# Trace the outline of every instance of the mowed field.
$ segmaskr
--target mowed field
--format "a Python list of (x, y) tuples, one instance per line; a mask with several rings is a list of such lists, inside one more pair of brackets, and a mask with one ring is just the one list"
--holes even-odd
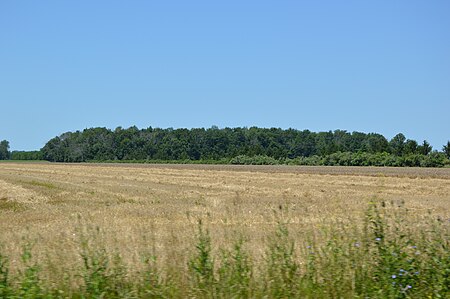
[(23, 243), (32, 243), (33, 258), (44, 263), (49, 269), (43, 269), (43, 275), (57, 276), (79, 266), (80, 239), (88, 236), (121, 255), (124, 263), (130, 268), (139, 263), (143, 252), (151, 250), (161, 264), (177, 264), (181, 268), (186, 266), (190, 255), (195, 248), (199, 220), (210, 233), (214, 252), (230, 247), (236, 238), (245, 239), (245, 248), (256, 263), (263, 261), (267, 242), (280, 221), (286, 224), (300, 251), (312, 241), (319, 242), (325, 238), (327, 230), (334, 227), (349, 227), (354, 223), (361, 223), (371, 202), (385, 201), (394, 206), (404, 207), (409, 212), (407, 218), (420, 229), (421, 218), (430, 217), (446, 222), (450, 220), (450, 169), (322, 167), (251, 166), (156, 165), (103, 164), (0, 163), (0, 247), (10, 257), (11, 269), (19, 268)]

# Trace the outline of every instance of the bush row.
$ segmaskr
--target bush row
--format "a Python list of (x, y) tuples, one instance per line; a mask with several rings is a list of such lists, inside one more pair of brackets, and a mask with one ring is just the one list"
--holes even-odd
[(266, 156), (255, 156), (251, 157), (242, 155), (231, 159), (229, 164), (244, 165), (275, 165), (279, 164), (296, 165), (323, 166), (380, 166), (403, 167), (442, 167), (450, 165), (450, 160), (446, 158), (444, 154), (436, 152), (430, 153), (429, 155), (413, 154), (402, 156), (397, 156), (385, 152), (372, 154), (365, 152), (352, 153), (350, 152), (339, 152), (324, 156), (299, 157), (294, 159), (276, 159)]

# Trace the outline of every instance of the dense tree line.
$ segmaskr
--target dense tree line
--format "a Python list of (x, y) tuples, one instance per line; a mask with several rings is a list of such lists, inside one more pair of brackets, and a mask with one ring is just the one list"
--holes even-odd
[[(445, 145), (443, 153), (432, 152), (432, 148), (426, 140), (419, 144), (416, 140), (407, 139), (401, 132), (388, 141), (383, 135), (375, 133), (349, 132), (342, 130), (323, 132), (312, 132), (308, 130), (303, 130), (272, 128), (220, 128), (168, 129), (153, 128), (139, 129), (135, 126), (125, 129), (119, 127), (114, 130), (103, 128), (92, 128), (74, 132), (68, 132), (52, 139), (41, 150), (42, 158), (49, 161), (64, 162), (109, 161), (134, 160), (143, 161), (157, 160), (162, 161), (211, 161), (226, 160), (238, 164), (239, 158), (266, 157), (275, 161), (289, 161), (297, 159), (298, 164), (307, 164), (315, 162), (324, 165), (365, 165), (421, 166), (430, 164), (425, 157), (435, 156), (445, 160), (445, 150), (447, 146), (447, 156), (449, 144)], [(362, 159), (368, 159), (374, 161), (369, 163), (359, 162), (355, 155), (367, 154)], [(401, 162), (391, 157), (402, 157)]]
[(0, 142), (0, 159), (25, 160), (45, 160), (59, 162), (113, 161), (196, 163), (267, 164), (320, 165), (371, 166), (415, 166), (438, 167), (450, 164), (450, 141), (442, 147), (442, 152), (433, 151), (429, 143), (424, 140), (420, 145), (416, 140), (407, 139), (401, 132), (388, 141), (383, 135), (375, 133), (350, 132), (339, 130), (315, 133), (308, 130), (301, 131), (293, 129), (284, 130), (277, 128), (227, 128), (221, 129), (214, 127), (207, 129), (166, 129), (154, 128), (140, 129), (133, 127), (126, 129), (120, 127), (114, 130), (103, 128), (94, 128), (73, 132), (68, 132), (52, 139), (40, 151), (9, 151), (9, 142), (5, 140)]

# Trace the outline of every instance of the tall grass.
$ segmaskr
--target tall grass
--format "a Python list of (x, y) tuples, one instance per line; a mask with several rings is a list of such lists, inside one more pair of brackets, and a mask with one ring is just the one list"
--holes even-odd
[(136, 265), (142, 271), (136, 272), (126, 267), (119, 253), (102, 245), (101, 230), (97, 228), (80, 229), (79, 273), (72, 273), (67, 281), (48, 281), (40, 274), (43, 267), (33, 260), (32, 243), (24, 241), (20, 270), (11, 275), (9, 260), (5, 255), (0, 253), (0, 298), (227, 298), (450, 298), (450, 275), (449, 220), (435, 219), (431, 215), (419, 223), (410, 221), (408, 209), (400, 205), (380, 201), (370, 203), (364, 218), (360, 223), (340, 224), (321, 230), (318, 236), (304, 235), (302, 240), (293, 237), (296, 227), (281, 219), (266, 242), (263, 260), (258, 263), (246, 249), (245, 237), (238, 236), (230, 247), (215, 251), (208, 228), (200, 220), (192, 252), (188, 253), (186, 265), (174, 267), (183, 271), (177, 275), (171, 275), (171, 271), (160, 264), (152, 249), (142, 255), (141, 265)]

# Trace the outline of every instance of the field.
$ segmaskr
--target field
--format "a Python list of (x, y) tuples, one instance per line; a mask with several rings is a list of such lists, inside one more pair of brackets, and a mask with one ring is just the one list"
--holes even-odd
[[(352, 255), (352, 246), (366, 246), (366, 253), (383, 259), (384, 250), (390, 248), (402, 256), (392, 262), (396, 267), (410, 259), (406, 251), (420, 241), (425, 246), (438, 245), (433, 254), (438, 258), (447, 259), (450, 215), (450, 169), (258, 166), (90, 164), (1, 163), (0, 168), (0, 262), (3, 255), (11, 278), (10, 289), (23, 288), (23, 277), (34, 265), (42, 289), (53, 289), (63, 297), (76, 297), (78, 288), (90, 294), (86, 276), (95, 263), (94, 257), (107, 260), (103, 279), (111, 273), (117, 257), (123, 270), (121, 281), (137, 280), (150, 261), (158, 275), (155, 284), (164, 287), (159, 295), (182, 297), (227, 297), (233, 289), (220, 290), (222, 269), (238, 244), (251, 269), (248, 282), (234, 297), (296, 297), (329, 297), (332, 292), (340, 292), (343, 297), (367, 294), (371, 297), (434, 296), (448, 295), (448, 289), (428, 286), (428, 281), (416, 279), (401, 286), (389, 285), (378, 294), (375, 285), (382, 283), (375, 274), (365, 273), (366, 280), (374, 279), (372, 289), (359, 290), (356, 276), (363, 277), (356, 266), (352, 268), (349, 257), (358, 256), (362, 269), (377, 269), (378, 265), (358, 255)], [(335, 271), (336, 279), (340, 279), (336, 285), (321, 286), (332, 279), (323, 273), (327, 267), (339, 267), (327, 263), (335, 260), (329, 256), (337, 247), (343, 252), (333, 255), (337, 263), (346, 258), (340, 268), (350, 267), (341, 276)], [(289, 273), (303, 277), (311, 270), (316, 275), (289, 295), (275, 284), (290, 287), (292, 283)], [(441, 265), (444, 274), (430, 272), (428, 279), (441, 279), (440, 285), (450, 283), (448, 264)], [(144, 296), (131, 286), (128, 295), (119, 295), (117, 290), (105, 296), (111, 298), (113, 293), (119, 297)], [(277, 267), (278, 274), (273, 274), (275, 256), (284, 261), (285, 269)], [(417, 267), (427, 265), (427, 255), (423, 253), (424, 259), (417, 262)], [(369, 242), (383, 238), (385, 248)], [(385, 273), (392, 279), (394, 273), (384, 265)], [(315, 267), (308, 257), (317, 256)], [(413, 287), (423, 293), (406, 292)], [(316, 292), (314, 286), (323, 288)]]

